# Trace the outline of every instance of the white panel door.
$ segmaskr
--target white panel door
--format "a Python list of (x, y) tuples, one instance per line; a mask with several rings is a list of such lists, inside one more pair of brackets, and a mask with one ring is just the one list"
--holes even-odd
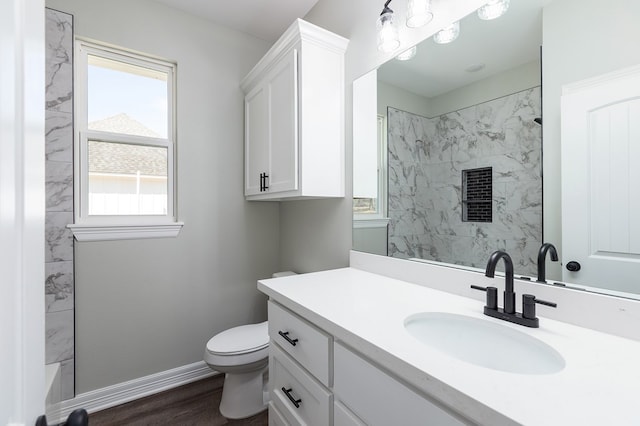
[(293, 49), (276, 65), (269, 75), (267, 81), (269, 96), (269, 104), (270, 172), (268, 180), (268, 193), (298, 190), (298, 67), (297, 63), (298, 57), (297, 50)]
[(45, 29), (44, 0), (2, 0), (0, 4), (0, 128), (0, 269), (2, 273), (2, 307), (0, 311), (0, 425), (34, 425), (37, 417), (45, 412), (45, 355), (44, 255), (45, 249), (44, 219), (45, 211), (45, 147), (44, 143), (45, 125), (44, 114), (45, 96)]
[(373, 70), (353, 82), (353, 198), (378, 198), (379, 164), (378, 160), (379, 132), (379, 119), (377, 115), (377, 70)]
[(259, 85), (245, 96), (245, 195), (252, 195), (262, 193), (261, 175), (268, 172), (269, 143), (268, 142), (269, 121), (268, 104), (268, 93), (264, 85)]
[(640, 66), (565, 87), (562, 98), (562, 215), (563, 277), (564, 281), (628, 292), (640, 293), (640, 180)]

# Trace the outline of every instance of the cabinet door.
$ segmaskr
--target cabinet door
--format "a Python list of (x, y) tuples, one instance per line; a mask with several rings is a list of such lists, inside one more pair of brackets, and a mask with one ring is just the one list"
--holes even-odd
[(268, 139), (269, 131), (268, 91), (265, 85), (259, 85), (245, 96), (245, 195), (253, 195), (261, 193), (261, 173), (268, 173), (269, 141)]
[(415, 392), (340, 344), (334, 343), (334, 395), (335, 401), (343, 404), (356, 416), (368, 425), (373, 426), (399, 425), (408, 426), (430, 425), (447, 426), (462, 426), (466, 423)]
[(272, 401), (270, 401), (268, 411), (269, 409), (268, 418), (268, 426), (290, 426), (290, 425), (280, 411), (276, 407)]
[(270, 171), (268, 181), (269, 193), (297, 190), (298, 184), (298, 52), (295, 48), (291, 50), (274, 68), (268, 75), (267, 83), (269, 94), (269, 111)]
[(366, 426), (362, 421), (355, 416), (350, 410), (340, 403), (337, 400), (334, 404), (334, 426)]

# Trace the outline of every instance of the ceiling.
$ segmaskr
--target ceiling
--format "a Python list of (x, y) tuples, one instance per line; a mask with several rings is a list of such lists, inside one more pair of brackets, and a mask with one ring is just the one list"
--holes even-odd
[(191, 14), (202, 17), (215, 23), (224, 26), (243, 32), (272, 43), (276, 41), (295, 19), (304, 17), (319, 0), (230, 0), (226, 1), (218, 0), (153, 0), (155, 1)]
[[(430, 38), (419, 44), (416, 56), (408, 61), (391, 60), (378, 69), (378, 78), (388, 83), (428, 98), (434, 97), (493, 75), (539, 59), (542, 36), (542, 6), (550, 0), (511, 0), (510, 8), (505, 15), (495, 20), (487, 21), (480, 20), (475, 12), (460, 21), (460, 37), (450, 44), (438, 45)], [(464, 71), (469, 67), (484, 63), (484, 68), (477, 72)]]

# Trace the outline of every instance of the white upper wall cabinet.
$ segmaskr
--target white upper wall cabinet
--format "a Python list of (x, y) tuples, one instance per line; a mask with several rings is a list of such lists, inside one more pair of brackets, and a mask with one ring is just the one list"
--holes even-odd
[(248, 200), (280, 200), (331, 197), (343, 197), (345, 188), (344, 141), (344, 55), (348, 40), (298, 18), (243, 80), (241, 86), (245, 94), (245, 195)]

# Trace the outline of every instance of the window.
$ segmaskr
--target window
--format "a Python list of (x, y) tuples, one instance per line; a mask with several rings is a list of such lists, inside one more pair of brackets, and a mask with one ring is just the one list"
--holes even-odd
[(176, 220), (175, 203), (174, 158), (175, 138), (175, 64), (131, 52), (84, 41), (78, 41), (76, 46), (75, 180), (75, 224), (70, 226), (79, 241), (176, 236), (182, 225)]

